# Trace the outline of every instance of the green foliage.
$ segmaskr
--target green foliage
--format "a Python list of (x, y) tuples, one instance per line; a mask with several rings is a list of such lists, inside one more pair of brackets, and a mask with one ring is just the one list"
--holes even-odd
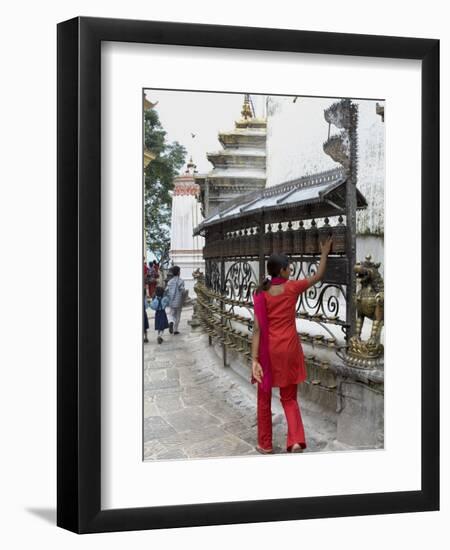
[(167, 263), (169, 257), (170, 243), (171, 205), (172, 200), (169, 193), (173, 188), (173, 180), (178, 174), (185, 161), (186, 149), (179, 142), (167, 143), (166, 138), (166, 133), (161, 124), (156, 109), (145, 110), (144, 127), (144, 139), (145, 147), (155, 154), (156, 158), (152, 160), (145, 170), (144, 211), (147, 241), (146, 246), (162, 264)]

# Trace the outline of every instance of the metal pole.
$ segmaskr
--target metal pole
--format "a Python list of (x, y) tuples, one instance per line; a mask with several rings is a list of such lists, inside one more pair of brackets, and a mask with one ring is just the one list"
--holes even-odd
[[(223, 246), (224, 236), (223, 225), (221, 231), (221, 240), (222, 242), (220, 260), (220, 292), (222, 299), (225, 295), (225, 262), (223, 254)], [(229, 366), (227, 362), (227, 351), (226, 346), (224, 341), (222, 344), (223, 366), (225, 367)], [(225, 338), (225, 318), (221, 315), (222, 334), (222, 338)], [(220, 307), (221, 313), (223, 313), (225, 306), (223, 301), (221, 299)]]
[[(210, 281), (211, 273), (211, 260), (205, 260), (205, 287), (209, 289), (211, 289), (211, 279)], [(208, 336), (208, 345), (211, 346), (212, 344), (212, 337), (210, 333)], [(205, 244), (207, 243), (208, 235), (206, 235), (205, 240)], [(210, 330), (210, 326), (208, 323), (208, 327)]]
[(355, 300), (356, 288), (356, 277), (353, 269), (356, 262), (356, 218), (357, 196), (356, 190), (357, 180), (357, 105), (350, 103), (349, 108), (350, 110), (351, 122), (349, 130), (350, 148), (350, 161), (346, 186), (346, 221), (347, 225), (346, 240), (347, 256), (348, 260), (347, 291), (346, 320), (348, 324), (348, 328), (346, 337), (347, 341), (355, 334), (356, 316), (356, 304)]
[(265, 260), (264, 245), (265, 223), (265, 217), (262, 212), (259, 227), (259, 272), (258, 276), (260, 284), (264, 278), (265, 272)]

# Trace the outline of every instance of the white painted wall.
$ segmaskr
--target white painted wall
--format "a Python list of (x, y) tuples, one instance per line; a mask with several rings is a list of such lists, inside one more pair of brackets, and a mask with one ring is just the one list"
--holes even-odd
[(357, 213), (357, 233), (368, 234), (384, 236), (384, 193), (385, 171), (385, 124), (375, 110), (376, 101), (357, 101), (359, 114), (358, 123), (358, 187), (365, 197), (368, 203), (367, 209)]
[(306, 175), (331, 169), (339, 166), (331, 158), (323, 153), (322, 146), (328, 135), (328, 125), (323, 116), (324, 109), (336, 100), (317, 98), (299, 98), (294, 102), (294, 97), (269, 96), (268, 100), (267, 147), (267, 188), (274, 185)]
[[(282, 97), (270, 96), (268, 100), (267, 159), (267, 183), (268, 187), (309, 174), (316, 173), (341, 166), (323, 152), (323, 144), (328, 138), (328, 124), (324, 118), (323, 111), (338, 99), (334, 98), (297, 98), (295, 102), (293, 97)], [(384, 230), (384, 178), (385, 174), (384, 157), (384, 124), (375, 110), (376, 101), (358, 100), (359, 113), (358, 130), (358, 148), (359, 152), (358, 175), (358, 187), (367, 199), (368, 207), (366, 211), (358, 213), (357, 222), (358, 233), (382, 234)], [(332, 125), (330, 131), (330, 135), (338, 133), (338, 129)]]
[(170, 262), (174, 265), (179, 265), (181, 270), (181, 276), (185, 281), (187, 289), (192, 298), (194, 281), (192, 273), (195, 269), (199, 268), (204, 271), (204, 262), (202, 256), (202, 251), (204, 244), (204, 238), (199, 236), (193, 237), (193, 228), (197, 226), (203, 219), (200, 209), (200, 205), (194, 195), (174, 195), (172, 199), (171, 242)]
[[(309, 174), (316, 173), (341, 166), (323, 152), (323, 144), (328, 138), (328, 125), (323, 114), (325, 109), (338, 100), (334, 98), (296, 98), (271, 96), (268, 101), (267, 150), (267, 183), (268, 187)], [(380, 116), (376, 114), (376, 101), (368, 100), (358, 100), (358, 142), (358, 187), (368, 202), (367, 210), (357, 212), (357, 260), (364, 260), (369, 253), (373, 260), (382, 263), (380, 270), (383, 275), (384, 253), (384, 229), (385, 127)], [(332, 125), (330, 129), (330, 135), (337, 134), (340, 130)]]

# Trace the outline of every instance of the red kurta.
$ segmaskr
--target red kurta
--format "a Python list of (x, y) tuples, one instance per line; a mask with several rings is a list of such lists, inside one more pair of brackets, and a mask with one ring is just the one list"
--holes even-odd
[(269, 325), (269, 348), (272, 377), (272, 387), (282, 387), (303, 382), (306, 378), (306, 373), (303, 350), (297, 333), (295, 321), (295, 313), (298, 296), (307, 289), (308, 284), (306, 278), (297, 281), (289, 280), (283, 285), (285, 291), (274, 297), (268, 291), (264, 292), (266, 300)]

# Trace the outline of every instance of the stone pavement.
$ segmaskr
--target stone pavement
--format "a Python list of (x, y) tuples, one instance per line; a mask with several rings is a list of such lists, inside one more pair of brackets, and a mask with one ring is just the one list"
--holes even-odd
[[(193, 331), (187, 322), (192, 316), (192, 308), (184, 308), (178, 335), (171, 335), (166, 331), (162, 345), (157, 345), (154, 327), (153, 312), (149, 311), (150, 329), (148, 333), (150, 342), (144, 345), (144, 459), (175, 459), (235, 456), (258, 454), (254, 448), (256, 441), (256, 388), (244, 380), (230, 368), (224, 367), (207, 338), (201, 331)], [(302, 405), (302, 411), (307, 437), (308, 451), (335, 450), (330, 445), (330, 436), (334, 426), (328, 426), (325, 418), (319, 422), (308, 414)], [(273, 428), (275, 452), (283, 452), (285, 448), (286, 428), (284, 415), (274, 390), (273, 405)]]

